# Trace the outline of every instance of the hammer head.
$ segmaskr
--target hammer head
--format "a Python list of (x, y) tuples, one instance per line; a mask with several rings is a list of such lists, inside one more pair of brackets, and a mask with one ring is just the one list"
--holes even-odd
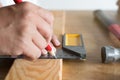
[(102, 63), (107, 63), (114, 62), (120, 59), (120, 50), (111, 46), (105, 46), (101, 48), (101, 51)]

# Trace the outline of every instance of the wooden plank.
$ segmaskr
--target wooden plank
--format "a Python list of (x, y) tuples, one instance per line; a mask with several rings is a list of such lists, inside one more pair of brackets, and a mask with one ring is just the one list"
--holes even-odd
[[(69, 11), (67, 12), (66, 13), (66, 23), (65, 32), (68, 33), (81, 33), (83, 36), (84, 42), (87, 52), (87, 60), (82, 62), (83, 61), (75, 60), (68, 60), (64, 61), (63, 66), (63, 80), (120, 80), (120, 63), (118, 62), (110, 64), (105, 64), (101, 63), (101, 47), (107, 45), (109, 45), (120, 48), (120, 41), (119, 41), (106, 29), (94, 18), (93, 13), (92, 11)], [(111, 16), (111, 18), (120, 22), (119, 17), (118, 17), (116, 12), (112, 11), (113, 12), (106, 12), (107, 14)], [(73, 67), (74, 65), (74, 69)]]
[[(40, 59), (36, 61), (29, 61), (22, 59), (17, 59), (13, 64), (10, 70), (5, 79), (6, 80), (62, 80), (62, 59), (52, 60), (54, 59)], [(54, 26), (55, 34), (59, 37), (59, 41), (61, 38), (61, 34), (63, 34), (64, 29), (63, 29), (64, 27), (65, 15), (64, 11), (53, 11), (53, 12), (55, 19)]]
[(36, 61), (32, 61), (32, 62), (27, 60), (19, 59), (15, 60), (15, 61), (5, 80), (63, 80), (61, 79), (62, 77), (62, 59), (52, 60), (48, 59), (44, 60), (45, 59), (40, 60), (40, 59)]

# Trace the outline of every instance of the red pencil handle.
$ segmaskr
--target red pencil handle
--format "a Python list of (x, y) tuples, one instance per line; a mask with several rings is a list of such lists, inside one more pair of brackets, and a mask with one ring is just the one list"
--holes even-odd
[(47, 51), (52, 51), (52, 49), (50, 45), (46, 45), (48, 46), (45, 48)]

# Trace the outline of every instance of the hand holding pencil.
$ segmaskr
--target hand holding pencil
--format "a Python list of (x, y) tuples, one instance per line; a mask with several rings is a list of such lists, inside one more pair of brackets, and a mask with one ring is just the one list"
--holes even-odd
[[(56, 52), (55, 54), (56, 50), (53, 46), (53, 45), (48, 44), (45, 49), (48, 50), (46, 52), (48, 51), (52, 57), (53, 55), (54, 57), (55, 59), (56, 57)], [(15, 3), (18, 4), (22, 2), (22, 0), (14, 0)], [(59, 44), (59, 41), (57, 45), (59, 46), (60, 42)], [(53, 39), (54, 39), (54, 38), (53, 37)], [(57, 39), (57, 38), (56, 37), (56, 39)], [(45, 53), (45, 54), (46, 54), (47, 53)]]
[[(53, 21), (54, 19), (52, 14), (48, 11), (31, 3), (27, 2), (22, 2), (22, 3), (15, 5), (8, 6), (0, 9), (0, 29), (0, 45), (2, 45), (0, 48), (0, 55), (24, 55), (32, 59), (36, 59), (41, 56), (39, 55), (43, 55), (47, 54), (48, 50), (48, 49), (52, 51), (54, 46), (51, 45), (59, 46), (60, 44), (56, 37), (54, 36), (52, 27), (53, 25)], [(56, 54), (52, 54), (53, 56)], [(54, 43), (51, 43), (52, 42)]]

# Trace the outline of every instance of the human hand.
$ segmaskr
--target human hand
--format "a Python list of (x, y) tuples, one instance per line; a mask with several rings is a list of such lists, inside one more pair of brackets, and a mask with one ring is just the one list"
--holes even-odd
[(48, 52), (45, 49), (45, 48), (51, 41), (52, 40), (55, 46), (59, 46), (60, 44), (56, 37), (52, 37), (54, 36), (53, 31), (53, 22), (54, 18), (52, 14), (48, 11), (35, 5), (31, 3), (25, 2), (19, 4), (5, 7), (0, 8), (0, 43), (0, 51), (1, 55), (20, 55), (22, 54), (32, 59), (37, 59), (41, 54), (45, 54)]

